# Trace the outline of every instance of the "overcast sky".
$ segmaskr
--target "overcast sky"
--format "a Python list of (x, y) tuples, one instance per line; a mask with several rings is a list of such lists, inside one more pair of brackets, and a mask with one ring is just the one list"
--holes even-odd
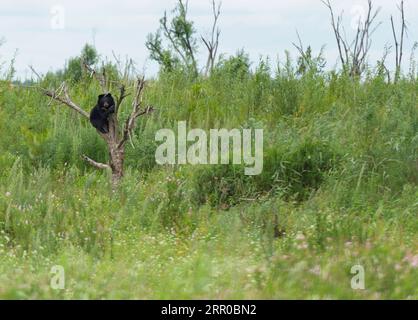
[[(116, 1), (102, 0), (77, 1), (73, 0), (0, 0), (0, 37), (6, 41), (0, 48), (0, 62), (11, 59), (14, 52), (18, 50), (16, 61), (17, 75), (22, 78), (31, 75), (27, 65), (32, 65), (41, 73), (62, 68), (69, 57), (77, 55), (86, 42), (93, 43), (103, 56), (112, 57), (112, 51), (119, 55), (132, 57), (141, 69), (145, 68), (148, 75), (154, 75), (158, 67), (149, 59), (145, 44), (147, 34), (157, 29), (159, 19), (165, 11), (174, 8), (175, 0), (120, 0)], [(329, 24), (329, 13), (320, 0), (223, 0), (220, 26), (222, 30), (220, 48), (221, 53), (232, 54), (242, 47), (249, 53), (253, 61), (257, 61), (260, 56), (269, 56), (274, 61), (284, 56), (284, 50), (288, 49), (293, 53), (292, 42), (297, 40), (296, 28), (299, 32), (306, 47), (309, 43), (318, 52), (322, 45), (326, 45), (325, 53), (330, 67), (337, 62), (337, 51)], [(385, 43), (392, 43), (389, 18), (392, 13), (399, 19), (395, 0), (374, 0), (375, 7), (383, 7), (378, 19), (383, 23), (376, 32), (372, 48), (371, 57), (372, 63), (381, 56)], [(195, 22), (195, 26), (200, 34), (208, 34), (212, 22), (210, 0), (189, 0), (190, 18)], [(337, 12), (344, 10), (348, 36), (353, 31), (350, 27), (365, 10), (366, 0), (333, 0)], [(418, 40), (418, 23), (416, 13), (418, 9), (418, 0), (406, 0), (406, 12), (409, 25), (409, 35), (406, 55), (409, 59), (411, 45)]]

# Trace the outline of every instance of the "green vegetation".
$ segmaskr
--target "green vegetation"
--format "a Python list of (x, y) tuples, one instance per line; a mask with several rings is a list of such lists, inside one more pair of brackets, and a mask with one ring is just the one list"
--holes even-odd
[[(107, 162), (106, 146), (89, 123), (67, 108), (51, 103), (39, 91), (1, 81), (0, 89), (0, 298), (105, 299), (136, 298), (177, 299), (181, 298), (252, 299), (302, 298), (395, 299), (418, 299), (418, 78), (414, 68), (393, 84), (379, 68), (369, 68), (361, 79), (339, 70), (324, 71), (322, 58), (300, 59), (295, 65), (289, 58), (273, 68), (271, 62), (262, 60), (252, 70), (246, 53), (239, 51), (235, 57), (220, 57), (209, 76), (190, 76), (188, 68), (174, 68), (168, 55), (157, 78), (148, 82), (144, 99), (159, 110), (151, 116), (141, 118), (126, 154), (126, 173), (119, 190), (112, 194), (108, 173), (89, 167), (79, 156), (85, 154), (101, 162)], [(175, 128), (177, 120), (187, 120), (190, 126), (206, 129), (251, 127), (264, 129), (264, 170), (260, 176), (244, 176), (242, 166), (160, 166), (155, 164), (155, 132), (161, 128)], [(94, 105), (100, 87), (76, 70), (47, 75), (42, 86), (54, 86), (62, 77), (72, 81), (70, 96), (87, 110)], [(50, 288), (51, 268), (54, 264), (64, 266), (66, 281), (64, 291)], [(365, 270), (365, 290), (351, 290), (351, 267), (361, 264)], [(121, 116), (125, 118), (130, 110), (124, 109)]]

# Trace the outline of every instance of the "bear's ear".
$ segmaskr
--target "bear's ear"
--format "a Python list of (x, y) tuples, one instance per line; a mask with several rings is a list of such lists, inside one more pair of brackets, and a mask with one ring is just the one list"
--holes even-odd
[(105, 94), (101, 94), (97, 97), (100, 99), (104, 97), (105, 96), (107, 95)]

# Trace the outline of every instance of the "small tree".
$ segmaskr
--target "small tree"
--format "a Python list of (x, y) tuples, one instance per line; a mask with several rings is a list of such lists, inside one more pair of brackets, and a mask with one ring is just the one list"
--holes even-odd
[[(163, 16), (160, 20), (160, 27), (155, 34), (149, 34), (147, 39), (146, 46), (150, 51), (151, 59), (156, 60), (165, 70), (170, 70), (176, 65), (178, 61), (181, 61), (186, 68), (195, 76), (198, 74), (197, 67), (197, 62), (195, 57), (195, 53), (197, 49), (194, 26), (192, 21), (188, 20), (187, 14), (188, 12), (188, 1), (178, 0), (177, 4), (173, 12), (174, 15), (170, 21), (165, 11)], [(172, 54), (170, 50), (163, 48), (161, 34), (169, 41), (170, 47), (176, 54), (176, 56)]]
[[(111, 180), (113, 189), (115, 190), (123, 176), (124, 170), (125, 145), (129, 138), (132, 134), (139, 117), (148, 114), (154, 110), (152, 106), (144, 106), (142, 97), (145, 86), (144, 78), (137, 77), (133, 84), (129, 79), (129, 72), (125, 72), (126, 78), (117, 85), (119, 92), (116, 98), (115, 113), (110, 116), (109, 121), (109, 132), (105, 134), (98, 131), (97, 132), (106, 143), (108, 147), (109, 155), (109, 163), (100, 163), (92, 159), (85, 155), (81, 157), (91, 165), (99, 169), (106, 169), (111, 170), (112, 176)], [(73, 101), (69, 94), (69, 88), (64, 81), (59, 88), (54, 90), (49, 90), (44, 88), (40, 88), (43, 93), (55, 101), (72, 109), (89, 121), (89, 113)], [(132, 109), (123, 126), (119, 125), (118, 112), (125, 98), (131, 93), (127, 92), (131, 90), (133, 94)], [(99, 83), (104, 93), (109, 92), (109, 82), (104, 71), (100, 73), (96, 72), (88, 63), (83, 63), (86, 69)], [(127, 68), (130, 68), (130, 64), (127, 64)]]
[(146, 47), (150, 51), (150, 55), (151, 59), (157, 62), (164, 71), (171, 72), (178, 66), (180, 62), (178, 58), (172, 54), (170, 50), (163, 48), (161, 36), (161, 31), (159, 30), (154, 34), (149, 34), (147, 38)]
[[(149, 34), (146, 42), (146, 46), (150, 52), (150, 58), (158, 63), (164, 71), (172, 71), (181, 66), (185, 67), (195, 78), (198, 74), (198, 62), (196, 58), (198, 48), (197, 44), (197, 40), (195, 36), (196, 32), (193, 21), (188, 19), (188, 1), (178, 0), (177, 4), (173, 11), (173, 16), (170, 20), (164, 11), (164, 16), (160, 19), (160, 28), (154, 33)], [(208, 54), (204, 74), (207, 75), (213, 70), (217, 57), (218, 53), (220, 31), (218, 24), (220, 13), (221, 3), (216, 4), (215, 0), (212, 0), (212, 11), (214, 19), (209, 37), (201, 36), (201, 39), (207, 50)], [(169, 42), (169, 47), (164, 47), (163, 41)]]

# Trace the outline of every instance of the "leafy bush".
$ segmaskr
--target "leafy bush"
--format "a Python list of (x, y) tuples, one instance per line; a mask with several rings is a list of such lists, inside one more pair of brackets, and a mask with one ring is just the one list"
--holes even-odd
[(267, 149), (264, 153), (264, 165), (263, 172), (257, 176), (244, 176), (244, 165), (221, 165), (201, 167), (193, 171), (192, 180), (193, 200), (198, 204), (208, 203), (212, 206), (227, 208), (247, 199), (256, 199), (266, 194), (274, 195), (278, 193), (288, 199), (292, 198), (299, 201), (305, 200), (314, 190), (318, 189), (329, 174), (338, 167), (339, 155), (326, 142), (307, 139), (289, 147), (277, 146)]

